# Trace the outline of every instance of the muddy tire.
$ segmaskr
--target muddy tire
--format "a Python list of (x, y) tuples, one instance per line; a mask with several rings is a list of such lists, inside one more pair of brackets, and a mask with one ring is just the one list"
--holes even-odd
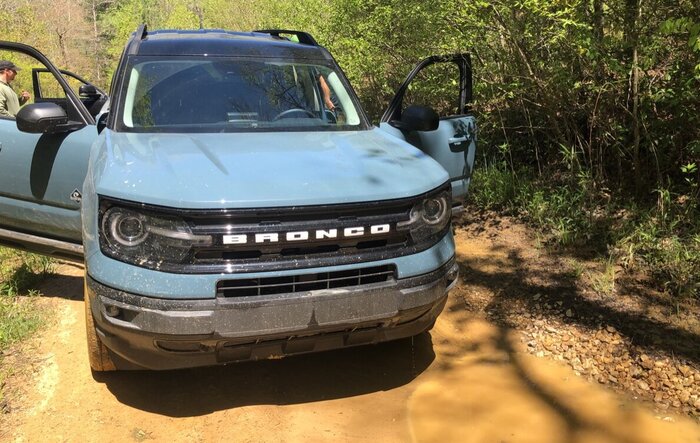
[(86, 284), (84, 287), (85, 312), (87, 339), (87, 346), (89, 362), (92, 370), (96, 372), (115, 371), (116, 369), (107, 349), (99, 338), (96, 332), (94, 321), (90, 305), (90, 298), (88, 294)]

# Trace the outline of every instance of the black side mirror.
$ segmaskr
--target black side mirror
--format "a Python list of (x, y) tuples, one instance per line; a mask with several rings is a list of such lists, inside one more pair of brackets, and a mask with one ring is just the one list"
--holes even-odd
[(66, 111), (57, 104), (49, 102), (41, 102), (27, 105), (21, 108), (16, 116), (16, 121), (17, 127), (20, 131), (30, 133), (55, 133), (66, 132), (72, 130), (67, 126), (69, 120)]
[(84, 97), (93, 97), (98, 96), (100, 95), (97, 89), (94, 85), (88, 84), (84, 84), (79, 87), (79, 96)]
[(400, 121), (392, 121), (391, 124), (399, 129), (409, 131), (432, 131), (437, 129), (439, 125), (439, 115), (431, 108), (427, 106), (415, 105), (408, 106), (402, 113)]

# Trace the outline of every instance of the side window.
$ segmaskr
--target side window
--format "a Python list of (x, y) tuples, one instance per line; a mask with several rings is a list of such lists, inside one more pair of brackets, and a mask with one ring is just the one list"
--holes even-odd
[[(80, 96), (80, 86), (86, 84), (69, 75), (62, 75), (72, 90), (73, 90), (76, 96)], [(53, 81), (53, 84), (60, 87), (60, 86), (53, 76), (50, 76)], [(56, 97), (59, 98), (66, 95), (61, 92), (60, 91)]]
[[(45, 100), (55, 101), (65, 99), (66, 95), (63, 89), (51, 72), (39, 69), (35, 70), (35, 74), (37, 81), (38, 92), (37, 97), (38, 101)], [(70, 76), (64, 75), (64, 77), (74, 92), (78, 95), (80, 86), (82, 83)]]
[(403, 100), (401, 111), (411, 105), (422, 105), (431, 107), (442, 117), (461, 114), (459, 109), (460, 77), (459, 66), (455, 63), (450, 62), (446, 63), (435, 63), (427, 66), (417, 73), (409, 85)]
[[(36, 88), (38, 93), (35, 98), (37, 101), (48, 100), (55, 101), (59, 99), (66, 99), (66, 94), (61, 86), (51, 72), (40, 70), (35, 70), (37, 82)], [(75, 89), (77, 92), (77, 85)]]

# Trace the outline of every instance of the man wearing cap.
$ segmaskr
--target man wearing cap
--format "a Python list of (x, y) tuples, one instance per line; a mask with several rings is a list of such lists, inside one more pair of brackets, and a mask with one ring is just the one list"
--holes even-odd
[(26, 103), (30, 98), (30, 94), (23, 90), (20, 96), (17, 95), (10, 85), (16, 76), (20, 68), (10, 61), (0, 60), (0, 117), (7, 117), (14, 118), (19, 110), (20, 106)]

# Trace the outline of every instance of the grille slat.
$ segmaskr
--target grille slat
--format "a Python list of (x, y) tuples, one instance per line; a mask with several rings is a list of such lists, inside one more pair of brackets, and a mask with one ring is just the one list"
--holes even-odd
[(395, 279), (396, 270), (393, 265), (365, 268), (353, 270), (311, 274), (305, 274), (289, 277), (277, 277), (220, 281), (217, 285), (217, 296), (226, 298), (255, 296), (302, 292), (314, 290), (350, 287), (367, 284), (387, 282)]

